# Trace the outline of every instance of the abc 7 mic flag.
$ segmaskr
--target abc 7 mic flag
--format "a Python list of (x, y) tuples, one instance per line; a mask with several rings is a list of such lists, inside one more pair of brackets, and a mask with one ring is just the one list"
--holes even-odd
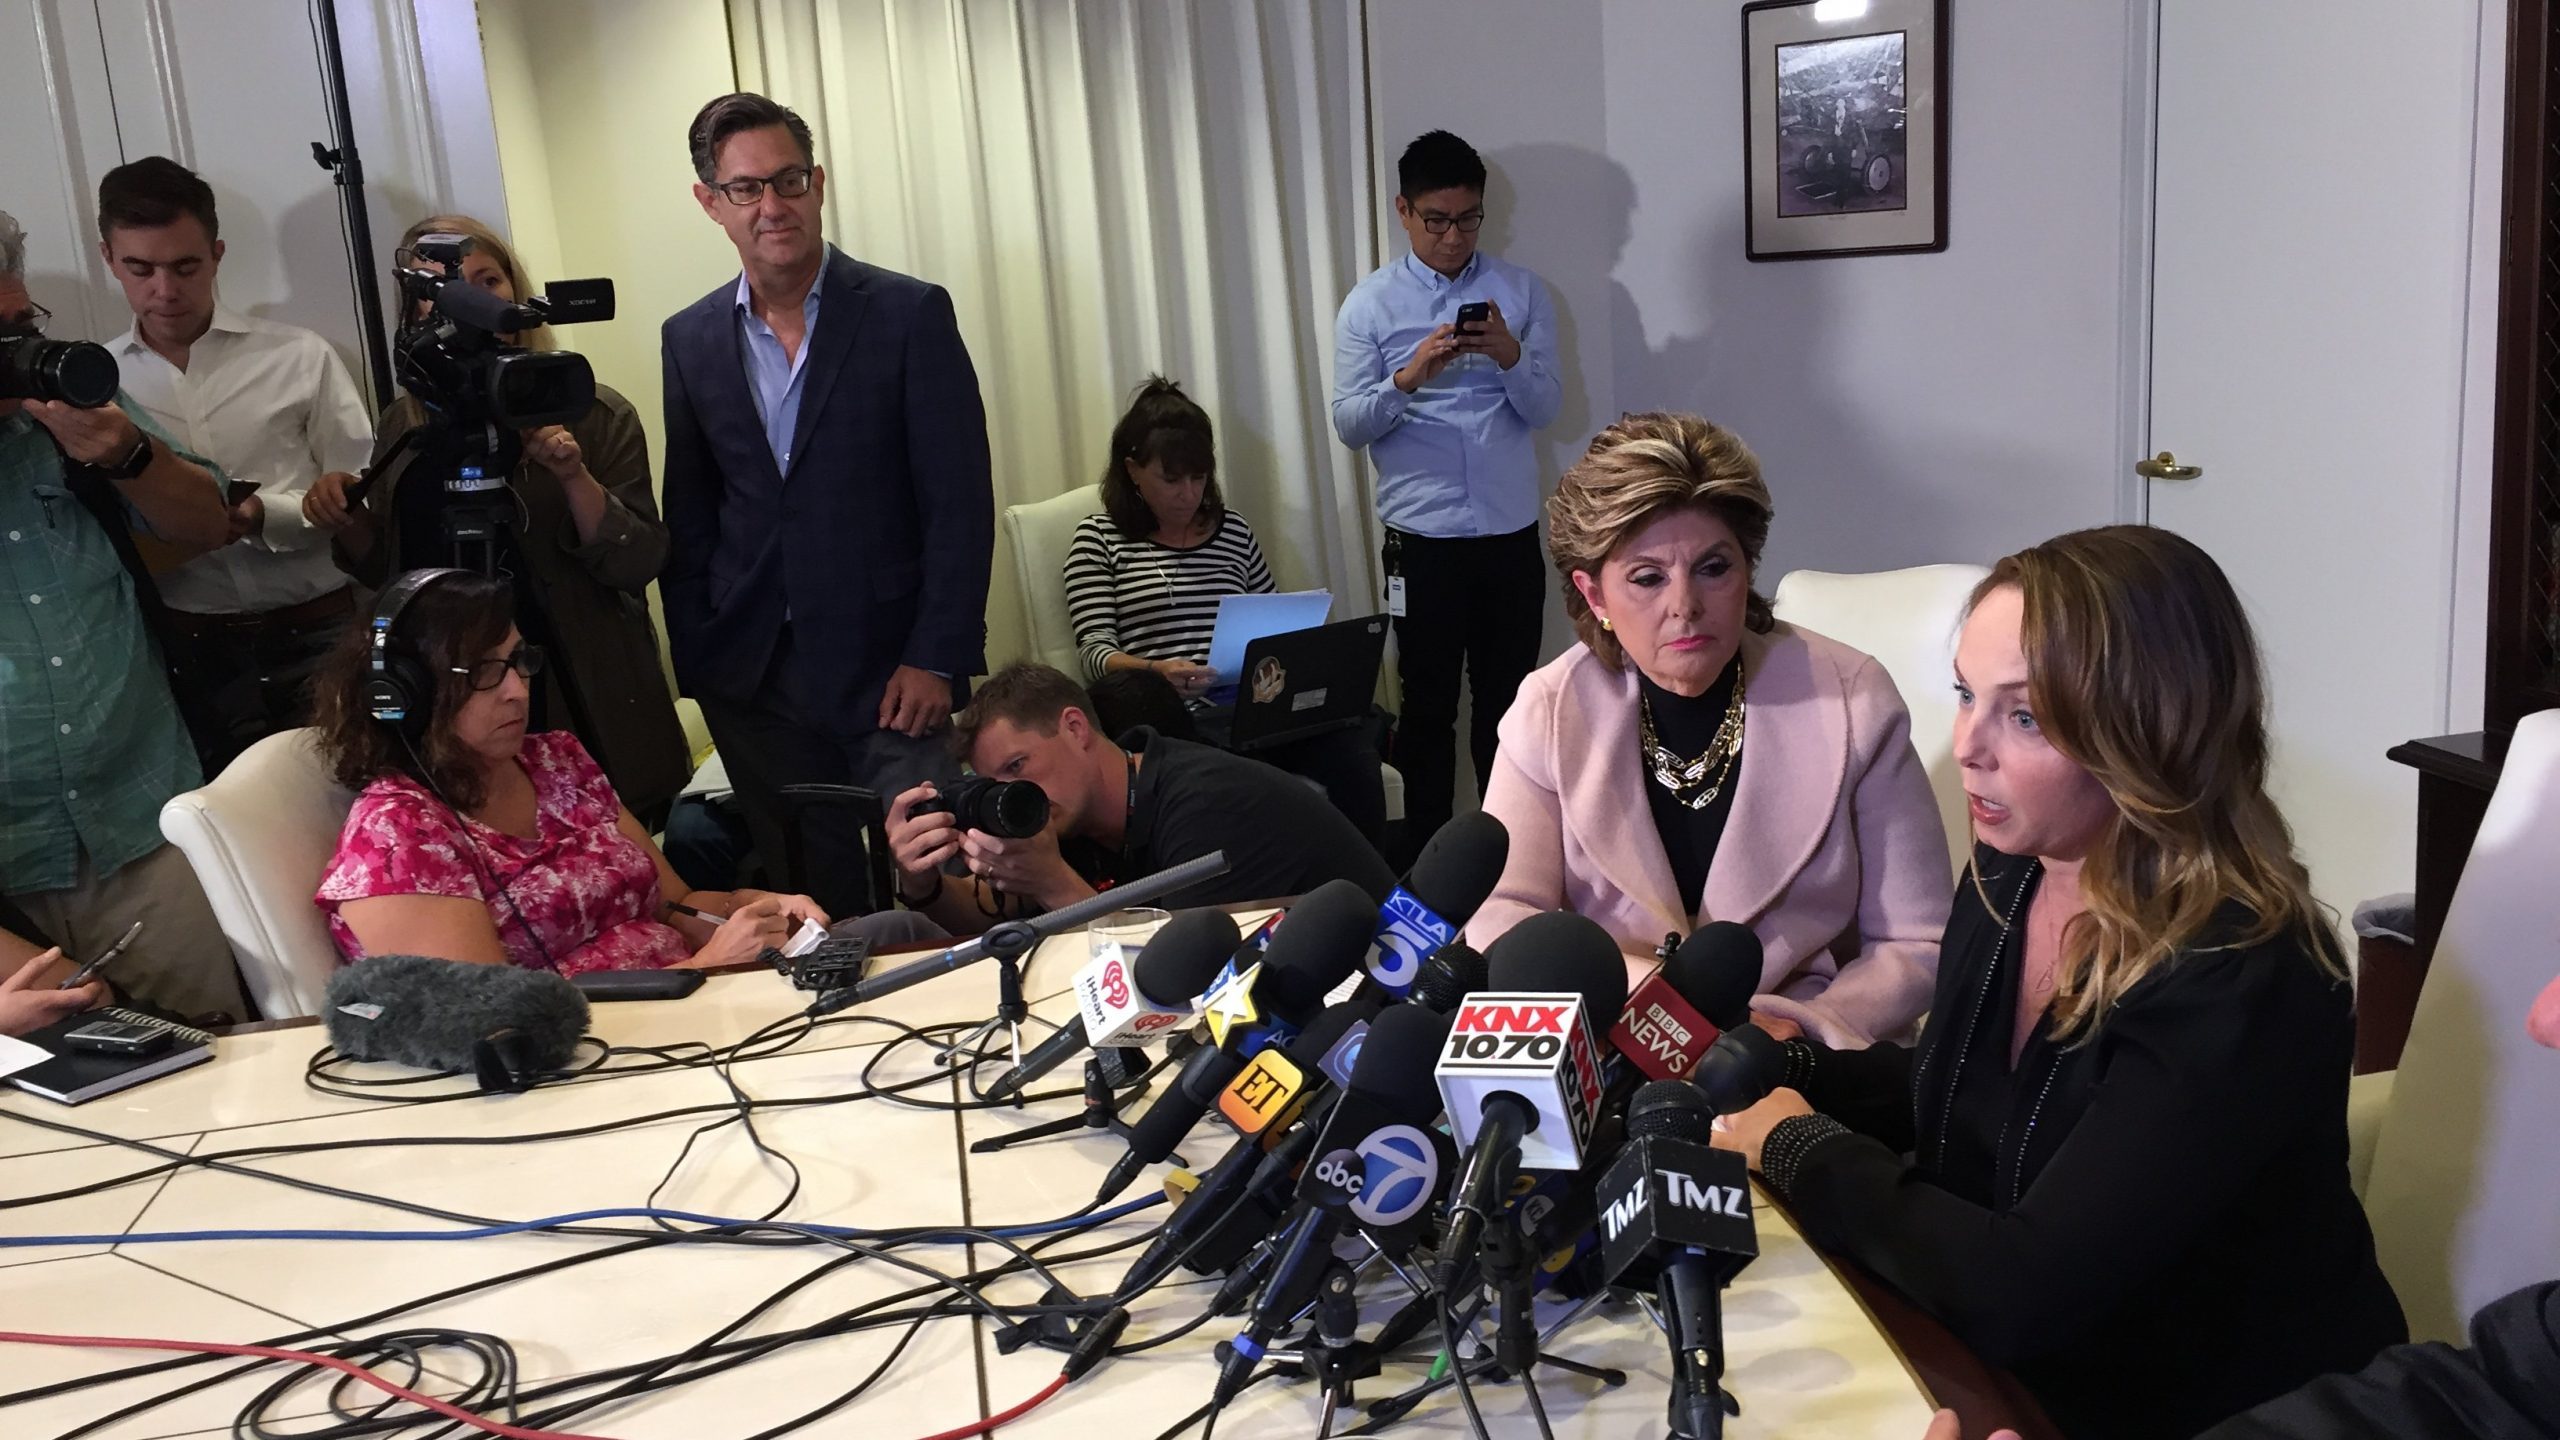
[(1318, 1156), (1303, 1175), (1298, 1197), (1312, 1204), (1343, 1211), (1375, 1234), (1422, 1220), (1454, 1171), (1457, 1154), (1448, 1138), (1431, 1126), (1420, 1126), (1384, 1117), (1380, 1107), (1362, 1097), (1346, 1097), (1329, 1126)]

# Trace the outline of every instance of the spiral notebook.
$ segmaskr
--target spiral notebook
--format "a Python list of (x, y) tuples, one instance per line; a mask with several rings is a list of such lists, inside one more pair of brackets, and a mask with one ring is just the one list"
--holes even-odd
[[(133, 1011), (111, 1008), (81, 1013), (21, 1037), (24, 1042), (47, 1053), (50, 1058), (6, 1077), (14, 1086), (59, 1103), (76, 1105), (211, 1059), (215, 1038), (211, 1033)], [(61, 1037), (80, 1026), (101, 1021), (114, 1021), (168, 1030), (173, 1036), (171, 1047), (145, 1057), (125, 1057), (67, 1049)]]

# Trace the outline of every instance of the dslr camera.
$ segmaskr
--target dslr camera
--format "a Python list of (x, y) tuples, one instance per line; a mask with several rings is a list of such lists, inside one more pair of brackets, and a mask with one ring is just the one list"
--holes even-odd
[(91, 410), (112, 403), (120, 384), (120, 368), (112, 353), (98, 344), (44, 339), (32, 319), (0, 330), (0, 398), (56, 401)]
[(1028, 780), (1002, 781), (982, 776), (970, 776), (948, 787), (937, 787), (938, 808), (952, 815), (955, 827), (1007, 839), (1028, 838), (1042, 832), (1049, 820), (1050, 804), (1042, 788)]

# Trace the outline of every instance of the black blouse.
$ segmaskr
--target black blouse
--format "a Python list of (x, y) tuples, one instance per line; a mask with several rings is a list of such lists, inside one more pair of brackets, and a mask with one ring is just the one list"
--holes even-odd
[[(1703, 809), (1693, 810), (1651, 777), (1654, 767), (1649, 751), (1641, 759), (1646, 797), (1684, 906), (1694, 915), (1701, 902), (1706, 877), (1723, 834), (1740, 780), (1739, 748), (1718, 796)], [(1657, 737), (1665, 748), (1686, 761), (1708, 749), (1723, 721), (1742, 673), (1739, 653), (1715, 683), (1699, 697), (1684, 697), (1661, 687), (1637, 669), (1641, 698), (1649, 706)]]
[[(1987, 896), (1963, 878), (1942, 947), (1934, 1002), (1917, 1050), (1882, 1044), (1857, 1053), (1802, 1046), (1794, 1065), (1807, 1101), (1857, 1134), (1814, 1120), (1785, 1121), (1770, 1137), (1771, 1168), (1811, 1239), (1861, 1261), (1940, 1319), (1989, 1362), (2012, 1368), (2069, 1436), (2183, 1437), (2325, 1373), (2355, 1369), (2407, 1334), (2347, 1171), (2346, 1096), (2352, 1049), (2351, 995), (2292, 937), (2247, 948), (2194, 947), (2123, 995), (2092, 1039), (2065, 1047), (2037, 1028), (2012, 1071), (2008, 1059), (2019, 971), (2023, 918), (2040, 866), (1978, 848)], [(2237, 934), (2249, 917), (2235, 908), (2217, 919), (2219, 933)]]

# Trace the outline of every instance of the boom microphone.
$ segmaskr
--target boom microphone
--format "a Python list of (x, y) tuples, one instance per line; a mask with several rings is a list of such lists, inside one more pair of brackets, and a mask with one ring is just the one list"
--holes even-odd
[(1414, 987), (1424, 961), (1437, 949), (1456, 941), (1461, 930), (1497, 884), (1507, 862), (1509, 839), (1506, 827), (1494, 816), (1479, 810), (1445, 823), (1418, 857), (1405, 882), (1393, 890), (1382, 907), (1366, 966), (1370, 980), (1392, 998), (1405, 998)]
[(1194, 1002), (1242, 940), (1233, 918), (1221, 909), (1203, 908), (1175, 913), (1131, 961), (1115, 951), (1095, 957), (1076, 976), (1073, 984), (1079, 1015), (988, 1086), (985, 1098), (994, 1101), (1007, 1098), (1085, 1049), (1144, 1044), (1188, 1022)]
[(1602, 1090), (1594, 1037), (1615, 1024), (1627, 998), (1624, 965), (1614, 940), (1595, 921), (1562, 911), (1530, 916), (1494, 942), (1486, 957), (1493, 990), (1462, 1001), (1435, 1073), (1455, 1138), (1469, 1152), (1454, 1190), (1440, 1278), (1447, 1288), (1471, 1257), (1490, 1218), (1502, 1209), (1518, 1170), (1579, 1170)]
[(439, 1071), (474, 1073), (485, 1092), (523, 1092), (569, 1064), (589, 1023), (589, 1002), (568, 980), (552, 972), (411, 955), (375, 955), (339, 969), (327, 982), (322, 1013), (329, 1041), (342, 1054), (355, 1060), (382, 1061)]
[(1761, 941), (1748, 927), (1732, 922), (1714, 922), (1696, 930), (1649, 976), (1629, 994), (1623, 1017), (1609, 1034), (1612, 1045), (1636, 1068), (1653, 1080), (1688, 1077), (1722, 1032), (1748, 1022), (1749, 1002), (1759, 986), (1763, 956)]

